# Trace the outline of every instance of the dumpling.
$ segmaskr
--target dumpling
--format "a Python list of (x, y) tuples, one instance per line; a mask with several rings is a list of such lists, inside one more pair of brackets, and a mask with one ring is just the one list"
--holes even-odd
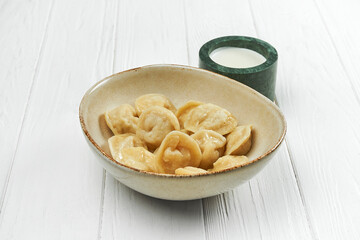
[(156, 154), (156, 158), (157, 168), (160, 173), (174, 174), (176, 169), (185, 167), (187, 166), (198, 167), (200, 163), (201, 159), (201, 151), (196, 141), (192, 138), (186, 134), (179, 131), (171, 131), (165, 138), (158, 149)]
[(203, 129), (212, 130), (224, 135), (232, 131), (237, 125), (237, 121), (235, 117), (231, 113), (224, 109), (218, 106), (213, 104), (207, 103), (208, 104), (203, 104), (196, 107), (191, 110), (188, 115), (184, 123), (184, 128), (190, 131), (195, 132)]
[(121, 162), (122, 156), (121, 150), (126, 148), (135, 147), (142, 147), (145, 149), (147, 149), (145, 142), (144, 142), (134, 134), (129, 133), (131, 134), (124, 134), (112, 136), (112, 137), (108, 139), (108, 142), (110, 150), (112, 156), (116, 161)]
[(155, 106), (159, 106), (168, 109), (174, 113), (176, 112), (176, 108), (175, 107), (169, 99), (165, 96), (161, 94), (148, 94), (138, 97), (135, 101), (135, 109), (138, 116), (140, 116), (144, 110), (145, 110), (150, 107)]
[(174, 130), (180, 130), (179, 122), (173, 112), (165, 108), (157, 106), (153, 106), (148, 108), (141, 114), (138, 122), (136, 134), (144, 141), (145, 141), (150, 149), (155, 149), (160, 145), (162, 141), (168, 133)]
[(245, 156), (236, 156), (229, 155), (219, 158), (213, 165), (214, 167), (208, 171), (215, 172), (213, 171), (218, 171), (244, 165), (249, 162), (249, 159)]
[(129, 166), (140, 170), (153, 172), (157, 172), (156, 168), (155, 159), (155, 155), (144, 148), (142, 147), (132, 147), (128, 148), (125, 148), (121, 150), (122, 157), (123, 157), (120, 162), (127, 166)]
[(137, 124), (138, 118), (136, 115), (135, 109), (130, 105), (128, 104), (122, 104), (120, 106), (105, 113), (105, 119), (108, 126), (116, 136), (118, 134), (129, 133), (136, 133)]
[(248, 125), (244, 126), (239, 126), (234, 129), (227, 137), (227, 142), (226, 146), (225, 155), (244, 155), (248, 153), (251, 147), (252, 143), (251, 133), (252, 127), (251, 125)]
[(225, 137), (224, 137), (220, 134), (214, 131), (210, 130), (200, 130), (190, 136), (196, 140), (200, 147), (202, 154), (202, 158), (199, 167), (203, 169), (207, 169), (212, 168), (213, 164), (217, 159), (223, 155), (225, 149), (226, 139)]
[(204, 103), (202, 103), (202, 102), (190, 100), (178, 109), (176, 113), (176, 117), (178, 118), (179, 122), (181, 128), (184, 128), (184, 123), (187, 118), (190, 111), (194, 108)]
[(188, 167), (180, 168), (176, 169), (175, 172), (176, 175), (192, 175), (196, 174), (207, 173), (207, 171), (201, 168), (199, 168), (187, 166)]

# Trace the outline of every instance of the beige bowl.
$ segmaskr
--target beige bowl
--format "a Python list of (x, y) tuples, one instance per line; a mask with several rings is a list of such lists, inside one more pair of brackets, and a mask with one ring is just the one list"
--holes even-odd
[[(119, 181), (130, 188), (147, 195), (158, 198), (172, 200), (184, 200), (197, 199), (212, 196), (230, 190), (247, 181), (263, 169), (276, 152), (283, 140), (286, 132), (286, 123), (283, 115), (275, 104), (257, 92), (242, 84), (223, 76), (204, 70), (187, 66), (171, 65), (151, 65), (118, 73), (104, 79), (93, 86), (86, 92), (80, 104), (79, 115), (82, 129), (86, 140), (102, 166)], [(177, 108), (189, 100), (195, 100), (212, 103), (225, 108), (235, 115), (241, 124), (252, 124), (254, 130), (252, 149), (247, 155), (251, 162), (245, 166), (203, 175), (181, 176), (144, 172), (128, 167), (117, 162), (112, 158), (106, 140), (113, 135), (106, 125), (103, 114), (106, 110), (114, 108), (123, 103), (133, 104), (137, 97), (150, 93), (160, 93), (168, 96)]]

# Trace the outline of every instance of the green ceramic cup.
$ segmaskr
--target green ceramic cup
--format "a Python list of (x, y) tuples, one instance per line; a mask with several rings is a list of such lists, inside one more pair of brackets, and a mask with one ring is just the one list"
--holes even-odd
[[(259, 39), (245, 36), (226, 36), (224, 37), (216, 38), (204, 44), (199, 51), (199, 67), (205, 69), (221, 74), (240, 82), (254, 89), (264, 95), (272, 101), (274, 101), (275, 95), (277, 64), (278, 55), (276, 49), (268, 43)], [(265, 57), (266, 61), (258, 66), (247, 68), (233, 68), (220, 65), (213, 61), (210, 57), (211, 52), (220, 47), (236, 47), (249, 49), (257, 52)]]

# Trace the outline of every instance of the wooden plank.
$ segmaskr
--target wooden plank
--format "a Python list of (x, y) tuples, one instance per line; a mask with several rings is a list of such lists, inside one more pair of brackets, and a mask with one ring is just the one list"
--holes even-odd
[(180, 0), (176, 0), (173, 4), (163, 0), (158, 0), (150, 2), (144, 0), (141, 4), (126, 0), (120, 1), (117, 24), (117, 32), (115, 44), (114, 72), (151, 64), (159, 64), (164, 63), (169, 64), (173, 63), (180, 64), (187, 64), (187, 60), (186, 39), (184, 25), (183, 6)]
[[(201, 201), (174, 202), (155, 199), (138, 193), (126, 187), (107, 174), (104, 202), (101, 239), (201, 239), (205, 238)], [(182, 1), (158, 1), (142, 1), (139, 8), (139, 2), (129, 1), (120, 1), (118, 6), (117, 33), (115, 37), (115, 47), (114, 72), (144, 65), (160, 63), (172, 63), (187, 64), (186, 35)]]
[(111, 13), (112, 6), (107, 3), (98, 1), (59, 1), (54, 3), (53, 11), (50, 17), (48, 31), (45, 37), (43, 49), (38, 66), (38, 72), (35, 76), (33, 89), (30, 96), (28, 110), (25, 116), (22, 133), (19, 142), (10, 180), (1, 215), (0, 239), (96, 239), (98, 235), (99, 217), (101, 202), (103, 171), (96, 162), (84, 140), (80, 129), (78, 117), (78, 107), (82, 96), (88, 87), (97, 80), (95, 76), (102, 73), (94, 69), (99, 65), (107, 65), (111, 71), (111, 61), (107, 62), (99, 52), (102, 48), (102, 36), (107, 35), (107, 31), (111, 29), (114, 17)]
[(328, 1), (318, 0), (314, 2), (321, 17), (324, 25), (337, 54), (341, 65), (347, 76), (347, 81), (349, 81), (353, 92), (356, 97), (359, 104), (360, 104), (360, 82), (358, 81), (360, 74), (360, 69), (357, 67), (360, 60), (359, 51), (360, 53), (360, 32), (355, 30), (358, 28), (359, 17), (358, 13), (360, 9), (360, 2), (355, 0), (347, 0), (343, 2), (333, 1), (335, 0)]
[(24, 115), (32, 85), (37, 72), (40, 55), (44, 40), (46, 26), (48, 22), (51, 5), (51, 1), (45, 2), (41, 4), (37, 1), (33, 2), (5, 1), (0, 8), (0, 47), (0, 84), (0, 130), (1, 134), (0, 141), (0, 210), (2, 205), (14, 157), (16, 151)]
[[(359, 223), (360, 217), (360, 197), (358, 172), (360, 143), (359, 139), (360, 125), (360, 111), (358, 97), (358, 86), (354, 82), (355, 70), (349, 71), (348, 66), (359, 56), (349, 54), (357, 43), (358, 34), (350, 34), (350, 30), (340, 30), (345, 23), (352, 24), (350, 20), (359, 19), (356, 10), (348, 10), (352, 8), (359, 9), (358, 4), (348, 2), (349, 6), (342, 2), (334, 2), (326, 7), (326, 11), (331, 11), (332, 15), (322, 18), (319, 14), (328, 2), (318, 6), (311, 0), (296, 2), (283, 1), (271, 2), (258, 0), (252, 2), (255, 18), (260, 36), (266, 36), (278, 49), (280, 54), (278, 96), (278, 101), (288, 120), (288, 131), (287, 140), (304, 203), (307, 210), (314, 238), (323, 239), (360, 239)], [(335, 18), (328, 24), (339, 28), (326, 27), (325, 23), (331, 18)], [(276, 17), (270, 16), (268, 12), (277, 12)], [(347, 31), (349, 35), (341, 36), (341, 33)], [(340, 35), (335, 39), (330, 36)], [(338, 48), (342, 44), (349, 45)]]
[[(250, 239), (290, 239), (294, 238), (305, 239), (312, 238), (297, 184), (286, 147), (282, 147), (279, 153), (265, 170), (247, 184), (239, 187), (233, 191), (213, 198), (204, 199), (204, 213), (207, 239), (233, 239), (237, 238)], [(198, 52), (202, 44), (216, 37), (231, 35), (241, 35), (259, 37), (267, 41), (268, 37), (264, 34), (258, 35), (258, 24), (253, 21), (252, 8), (247, 1), (234, 1), (228, 4), (223, 4), (219, 1), (186, 1), (186, 14), (188, 26), (190, 61), (191, 65), (198, 66)], [(263, 23), (265, 28), (268, 23)], [(205, 11), (203, 5), (207, 6)]]

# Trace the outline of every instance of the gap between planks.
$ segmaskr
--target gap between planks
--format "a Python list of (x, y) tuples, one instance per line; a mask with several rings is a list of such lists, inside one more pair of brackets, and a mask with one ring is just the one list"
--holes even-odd
[(97, 239), (100, 240), (101, 238), (102, 225), (103, 221), (104, 207), (105, 194), (106, 178), (106, 171), (107, 170), (103, 169), (102, 185), (101, 194), (101, 198), (99, 211), (99, 215), (98, 232)]
[[(297, 187), (300, 197), (301, 201), (305, 214), (310, 233), (313, 239), (318, 239), (313, 228), (312, 222), (309, 215), (307, 206), (306, 201), (304, 197), (303, 191), (300, 185), (301, 185), (300, 180), (299, 181), (297, 170), (293, 161), (293, 157), (292, 156), (291, 151), (287, 142), (287, 137), (284, 138), (284, 143), (286, 147), (286, 151), (288, 158), (289, 158), (292, 170), (296, 183)], [(275, 98), (275, 104), (280, 107), (276, 97)]]
[(305, 214), (307, 222), (309, 227), (310, 233), (313, 239), (318, 239), (312, 226), (312, 222), (309, 215), (307, 206), (306, 201), (304, 197), (303, 191), (301, 187), (300, 186), (300, 181), (298, 177), (297, 171), (294, 164), (292, 155), (286, 138), (284, 140), (286, 148), (287, 154), (290, 160), (290, 162), (293, 172), (301, 200)]
[(252, 20), (255, 32), (255, 34), (258, 38), (259, 34), (258, 29), (255, 18), (254, 13), (253, 7), (251, 3), (251, 0), (248, 0), (248, 3), (250, 10)]
[[(101, 197), (99, 209), (98, 231), (97, 235), (97, 239), (100, 240), (101, 238), (102, 226), (103, 222), (104, 208), (105, 195), (106, 179), (106, 171), (107, 170), (103, 169), (102, 174)], [(105, 24), (106, 9), (105, 7), (102, 20), (102, 24), (101, 35), (103, 35)], [(100, 57), (101, 51), (101, 46), (103, 43), (103, 38), (102, 40), (99, 47), (99, 51), (97, 55), (97, 64), (98, 62)], [(113, 37), (115, 40), (116, 34), (116, 21), (115, 24)], [(114, 61), (115, 55), (116, 54), (114, 54), (113, 59), (112, 68), (112, 72), (114, 72)], [(113, 49), (114, 49), (113, 54), (114, 52), (115, 53), (115, 49), (116, 42), (114, 41)], [(117, 17), (118, 9), (117, 7), (115, 8), (116, 14), (116, 19)], [(92, 75), (96, 75), (94, 69), (94, 74)]]
[(187, 57), (188, 65), (190, 65), (190, 50), (189, 43), (188, 28), (188, 24), (186, 14), (186, 8), (185, 1), (182, 1), (183, 10), (183, 14), (185, 27), (185, 37), (186, 41)]
[(113, 35), (113, 41), (114, 39), (113, 48), (113, 58), (112, 71), (113, 75), (115, 71), (115, 61), (116, 57), (117, 43), (116, 38), (117, 40), (117, 34), (118, 22), (119, 6), (119, 1), (116, 1), (115, 12), (115, 21)]
[[(256, 205), (254, 201), (254, 198), (252, 188), (250, 182), (248, 183), (249, 187), (251, 196), (252, 203), (254, 207), (254, 209), (256, 209)], [(258, 223), (258, 229), (260, 236), (261, 240), (263, 238), (262, 235), (261, 229), (260, 227), (259, 218), (256, 210), (255, 214), (257, 223)]]
[[(101, 198), (99, 211), (98, 231), (97, 238), (98, 240), (102, 239), (102, 228), (104, 213), (104, 207), (105, 199), (107, 172), (104, 168), (103, 170), (102, 185), (101, 194)], [(113, 50), (112, 67), (112, 71), (113, 75), (115, 71), (115, 61), (117, 45), (116, 37), (117, 35), (117, 29), (118, 23), (117, 25), (118, 20), (119, 8), (119, 1), (116, 1), (116, 4), (114, 9), (115, 15), (115, 20), (113, 34)], [(103, 32), (105, 21), (103, 21), (102, 30)], [(106, 14), (106, 10), (104, 10), (104, 14), (103, 19), (104, 19)], [(100, 49), (98, 55), (98, 60), (100, 54), (101, 48)]]

